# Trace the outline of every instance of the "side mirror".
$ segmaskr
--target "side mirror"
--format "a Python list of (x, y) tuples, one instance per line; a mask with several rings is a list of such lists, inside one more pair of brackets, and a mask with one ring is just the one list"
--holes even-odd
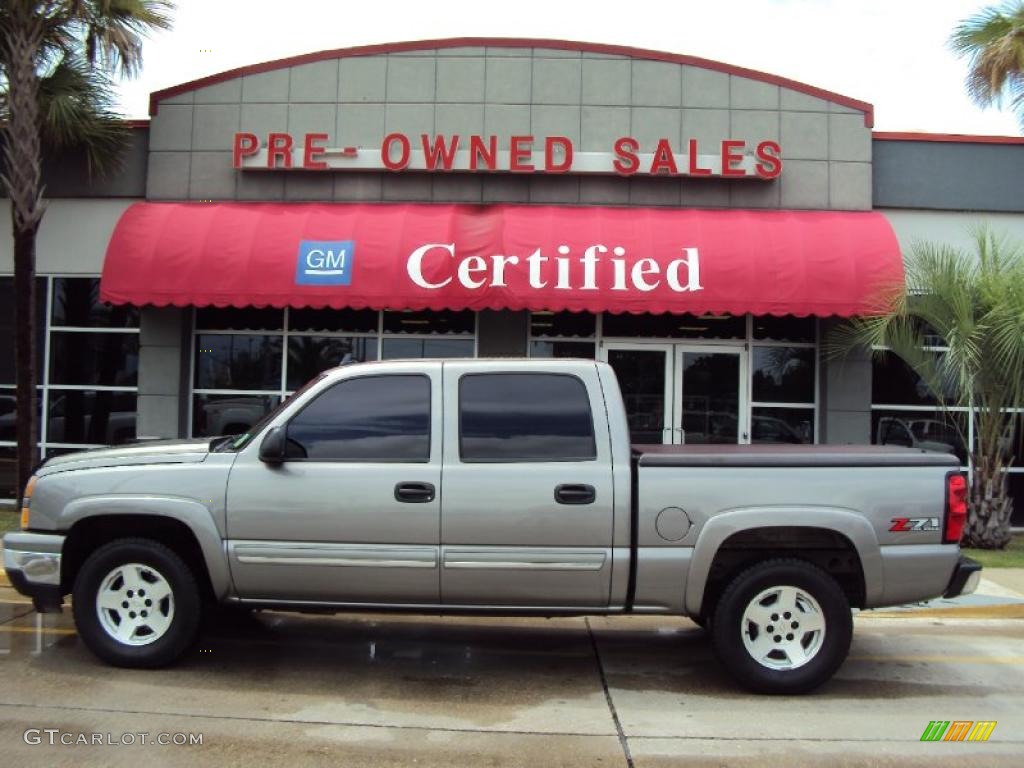
[(277, 426), (269, 430), (262, 441), (259, 452), (259, 456), (260, 460), (266, 463), (273, 464), (284, 462), (286, 450), (286, 432), (284, 427)]

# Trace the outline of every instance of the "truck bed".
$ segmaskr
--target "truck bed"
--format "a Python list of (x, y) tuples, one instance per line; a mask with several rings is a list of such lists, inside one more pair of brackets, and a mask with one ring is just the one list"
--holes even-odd
[(632, 446), (633, 458), (640, 466), (655, 467), (718, 466), (743, 467), (833, 467), (959, 466), (959, 460), (951, 454), (894, 446), (761, 444), (755, 445), (649, 445), (637, 444)]

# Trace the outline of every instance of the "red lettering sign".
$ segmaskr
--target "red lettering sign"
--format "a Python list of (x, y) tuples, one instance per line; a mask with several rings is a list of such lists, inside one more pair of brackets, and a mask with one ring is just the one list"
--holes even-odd
[(532, 152), (532, 148), (533, 136), (512, 136), (510, 142), (510, 170), (513, 172), (519, 172), (534, 171), (535, 168), (532, 163), (526, 162), (531, 158)]
[(319, 159), (325, 148), (318, 143), (328, 140), (328, 134), (324, 133), (311, 133), (305, 135), (304, 141), (303, 158), (303, 168), (314, 170), (324, 170), (328, 168), (327, 163)]
[(259, 142), (258, 138), (255, 134), (247, 132), (239, 132), (234, 135), (232, 154), (232, 162), (233, 168), (241, 168), (243, 158), (257, 153), (259, 148)]
[(450, 142), (446, 145), (444, 135), (435, 136), (432, 146), (428, 135), (422, 133), (421, 137), (425, 160), (426, 170), (436, 170), (439, 163), (442, 169), (448, 171), (452, 170), (460, 136), (453, 136)]
[[(381, 148), (381, 158), (384, 165), (388, 170), (395, 171), (402, 170), (408, 166), (410, 160), (411, 150), (409, 139), (404, 134), (398, 133), (391, 133), (384, 137)], [(398, 161), (392, 159), (392, 148), (396, 143), (399, 146), (400, 154)]]
[(637, 155), (639, 148), (639, 142), (635, 139), (631, 137), (623, 137), (616, 140), (614, 147), (615, 160), (613, 162), (613, 167), (619, 174), (628, 176), (636, 173), (639, 168), (639, 159)]
[(759, 177), (766, 179), (775, 179), (780, 175), (782, 167), (781, 148), (777, 142), (771, 141), (762, 141), (756, 146), (755, 153), (759, 161), (756, 165), (756, 171)]
[(292, 168), (292, 157), (293, 141), (291, 136), (286, 133), (271, 132), (268, 136), (267, 168), (274, 168), (278, 167), (276, 163), (279, 157), (283, 163), (282, 167), (288, 169)]

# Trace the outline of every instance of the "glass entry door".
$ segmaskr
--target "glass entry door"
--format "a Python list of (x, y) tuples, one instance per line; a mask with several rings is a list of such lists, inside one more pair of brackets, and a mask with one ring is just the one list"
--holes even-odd
[(624, 398), (632, 443), (642, 444), (672, 444), (749, 443), (746, 361), (745, 350), (740, 347), (673, 344), (638, 344), (634, 342), (605, 342), (600, 355), (616, 372)]
[(743, 383), (747, 382), (744, 349), (730, 347), (690, 346), (676, 345), (674, 387), (675, 399), (675, 442), (690, 444), (732, 444), (749, 442), (748, 410)]
[(673, 348), (671, 344), (640, 345), (624, 343), (605, 343), (601, 350), (601, 357), (615, 370), (625, 403), (631, 444), (660, 444), (673, 442)]

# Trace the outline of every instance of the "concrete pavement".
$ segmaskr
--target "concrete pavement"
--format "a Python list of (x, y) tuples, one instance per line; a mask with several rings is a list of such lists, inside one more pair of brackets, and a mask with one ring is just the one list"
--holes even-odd
[[(13, 766), (128, 766), (144, 761), (154, 766), (312, 765), (371, 766), (616, 766), (821, 765), (1017, 766), (1024, 751), (1024, 621), (935, 618), (908, 612), (895, 619), (858, 614), (851, 656), (833, 681), (811, 696), (766, 698), (741, 692), (715, 661), (705, 634), (687, 620), (662, 617), (535, 619), (452, 618), (365, 614), (325, 617), (266, 612), (238, 623), (215, 622), (192, 653), (175, 667), (156, 671), (121, 670), (101, 665), (79, 642), (69, 614), (40, 616), (7, 586), (0, 589), (0, 757)], [(202, 733), (203, 745), (181, 746), (27, 744), (25, 730), (50, 728), (63, 734)], [(988, 743), (920, 743), (929, 720), (997, 720)]]

